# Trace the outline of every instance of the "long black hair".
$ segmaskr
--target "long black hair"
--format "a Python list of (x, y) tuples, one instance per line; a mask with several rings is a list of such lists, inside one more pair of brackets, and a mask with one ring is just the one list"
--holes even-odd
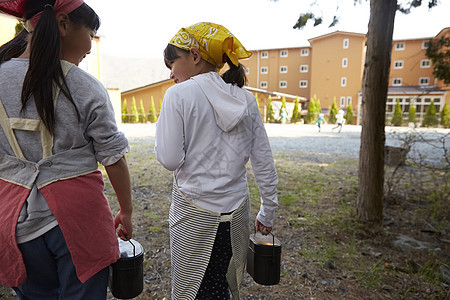
[[(52, 135), (54, 134), (55, 120), (55, 109), (53, 101), (53, 92), (55, 84), (60, 87), (62, 92), (74, 106), (79, 119), (80, 113), (74, 103), (63, 74), (60, 62), (61, 40), (60, 34), (56, 18), (53, 9), (56, 0), (27, 0), (24, 9), (26, 19), (30, 19), (37, 13), (42, 12), (39, 20), (34, 29), (30, 43), (30, 52), (29, 67), (24, 80), (23, 85), (21, 99), (22, 107), (21, 111), (24, 111), (27, 103), (33, 95), (37, 112), (45, 126)], [(81, 6), (68, 14), (70, 21), (76, 26), (85, 26), (96, 32), (101, 24), (98, 15), (84, 2)], [(24, 29), (20, 34), (0, 48), (0, 64), (5, 61), (21, 55), (24, 51), (26, 47), (27, 33)]]
[[(227, 83), (228, 83), (242, 87), (247, 84), (247, 80), (245, 68), (240, 62), (237, 67), (232, 63), (228, 56), (225, 55), (225, 59), (230, 68), (222, 74), (222, 79)], [(164, 51), (164, 60), (166, 65), (170, 70), (170, 62), (180, 57), (177, 51), (185, 52), (188, 55), (189, 51), (177, 47), (171, 44), (168, 44)]]

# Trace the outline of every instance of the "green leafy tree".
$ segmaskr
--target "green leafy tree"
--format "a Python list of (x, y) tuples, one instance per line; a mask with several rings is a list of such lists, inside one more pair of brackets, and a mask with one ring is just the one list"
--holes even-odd
[(129, 122), (129, 118), (127, 108), (127, 102), (126, 98), (125, 98), (122, 105), (122, 123), (127, 123)]
[(140, 99), (140, 103), (138, 111), (138, 117), (139, 123), (145, 123), (146, 121), (145, 110), (144, 108), (142, 99)]
[(266, 122), (269, 123), (274, 123), (275, 121), (274, 112), (272, 102), (272, 98), (269, 96), (267, 107), (266, 118)]
[(300, 121), (301, 119), (301, 114), (299, 110), (299, 102), (297, 97), (294, 104), (294, 106), (291, 119), (291, 123), (295, 123)]
[(394, 112), (391, 122), (392, 125), (395, 126), (401, 126), (403, 122), (402, 111), (399, 100), (397, 100), (397, 101)]
[(426, 52), (426, 56), (431, 59), (434, 66), (433, 75), (437, 78), (444, 81), (445, 84), (450, 84), (450, 37), (443, 37), (437, 40), (430, 40)]
[(412, 105), (410, 105), (408, 113), (408, 122), (410, 123), (414, 123), (414, 125), (417, 121), (416, 116), (416, 107), (413, 103)]
[(354, 117), (352, 103), (350, 102), (347, 108), (346, 114), (345, 115), (346, 123), (349, 124), (353, 124), (354, 120)]
[(329, 115), (329, 120), (327, 121), (331, 124), (335, 124), (336, 122), (336, 116), (338, 111), (336, 101), (336, 97), (334, 97), (332, 106), (331, 107)]
[(131, 111), (130, 120), (129, 118), (130, 123), (137, 123), (139, 118), (135, 97), (132, 97), (132, 102)]
[(434, 127), (438, 125), (438, 119), (436, 115), (436, 109), (433, 101), (432, 100), (426, 111), (426, 113), (422, 123), (422, 126), (427, 127)]
[(153, 96), (151, 96), (150, 109), (149, 107), (148, 121), (152, 123), (155, 123), (157, 120), (156, 111), (155, 107), (154, 100)]
[(446, 102), (443, 108), (440, 113), (440, 125), (446, 128), (450, 128), (450, 111), (448, 106)]

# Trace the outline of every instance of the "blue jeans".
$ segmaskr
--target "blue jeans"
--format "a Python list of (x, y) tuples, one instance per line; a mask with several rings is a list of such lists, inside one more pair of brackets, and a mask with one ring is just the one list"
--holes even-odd
[(76, 274), (75, 268), (64, 238), (59, 225), (43, 235), (31, 241), (18, 245), (23, 257), (27, 274), (27, 279), (26, 283), (18, 287), (13, 288), (16, 292), (18, 299), (25, 300), (51, 300), (55, 299), (73, 300), (83, 299), (102, 300), (106, 299), (109, 267), (107, 267), (96, 274), (84, 283), (81, 283)]

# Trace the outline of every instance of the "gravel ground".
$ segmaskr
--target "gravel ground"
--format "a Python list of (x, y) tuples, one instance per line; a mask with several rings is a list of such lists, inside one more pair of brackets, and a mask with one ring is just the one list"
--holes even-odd
[[(282, 150), (290, 150), (308, 153), (315, 157), (319, 154), (323, 160), (333, 161), (337, 158), (358, 159), (360, 148), (360, 144), (361, 126), (355, 125), (345, 125), (340, 133), (332, 130), (335, 125), (327, 124), (323, 126), (320, 133), (316, 125), (278, 124), (265, 124), (271, 145), (273, 151)], [(409, 155), (410, 158), (419, 159), (420, 154), (429, 163), (436, 163), (445, 156), (444, 147), (448, 156), (450, 152), (450, 129), (434, 128), (419, 128), (414, 130), (406, 127), (386, 127), (386, 145), (391, 146), (399, 146), (404, 143), (404, 140), (413, 137), (417, 140), (412, 145)], [(154, 142), (156, 125), (154, 124), (122, 124), (118, 126), (126, 135), (130, 141), (145, 140)]]

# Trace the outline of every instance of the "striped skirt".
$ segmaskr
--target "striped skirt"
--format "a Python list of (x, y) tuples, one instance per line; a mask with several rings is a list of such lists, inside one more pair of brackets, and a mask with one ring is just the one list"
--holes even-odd
[(197, 293), (209, 262), (217, 231), (220, 222), (230, 222), (230, 231), (232, 251), (232, 255), (226, 275), (233, 299), (240, 299), (239, 290), (246, 264), (246, 254), (249, 238), (249, 200), (248, 195), (239, 208), (229, 215), (222, 215), (202, 208), (192, 203), (182, 194), (174, 180), (171, 205), (169, 217), (172, 279), (172, 299), (195, 299)]

